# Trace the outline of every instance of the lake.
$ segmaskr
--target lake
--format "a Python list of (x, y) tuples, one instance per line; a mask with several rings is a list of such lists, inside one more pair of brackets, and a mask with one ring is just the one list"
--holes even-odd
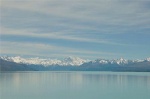
[(29, 72), (0, 72), (0, 99), (150, 99), (150, 73), (148, 72), (99, 72), (93, 71), (95, 72), (69, 71), (33, 71)]

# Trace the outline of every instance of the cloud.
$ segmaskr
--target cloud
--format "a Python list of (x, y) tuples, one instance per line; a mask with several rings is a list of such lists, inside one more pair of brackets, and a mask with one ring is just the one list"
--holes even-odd
[(45, 38), (60, 39), (75, 41), (82, 42), (98, 43), (106, 44), (117, 45), (125, 45), (127, 44), (123, 44), (111, 41), (108, 39), (95, 39), (97, 38), (93, 39), (95, 38), (83, 37), (83, 36), (81, 37), (82, 34), (74, 35), (73, 35), (74, 33), (59, 32), (43, 33), (36, 33), (39, 31), (35, 30), (32, 30), (32, 29), (28, 31), (29, 30), (22, 29), (18, 30), (20, 29), (12, 29), (3, 27), (1, 28), (2, 32), (1, 34), (4, 35), (12, 35), (23, 36), (36, 37), (41, 38)]
[[(119, 0), (112, 1), (108, 0), (93, 0), (95, 1), (81, 0), (55, 0), (33, 1), (28, 1), (21, 2), (14, 0), (12, 0), (12, 2), (5, 0), (7, 1), (3, 1), (2, 9), (6, 9), (11, 10), (9, 9), (19, 10), (30, 13), (37, 13), (49, 16), (47, 19), (48, 23), (53, 25), (57, 25), (59, 26), (54, 28), (56, 28), (60, 27), (74, 31), (75, 30), (79, 30), (79, 31), (83, 29), (85, 31), (86, 29), (90, 30), (91, 28), (94, 32), (94, 30), (99, 33), (108, 33), (108, 32), (112, 33), (116, 33), (117, 31), (122, 32), (122, 30), (127, 29), (131, 27), (133, 28), (137, 27), (137, 29), (140, 28), (145, 28), (149, 27), (149, 16), (150, 18), (149, 8), (145, 7), (145, 3), (143, 2), (149, 2), (147, 1), (141, 1), (137, 0), (137, 1), (133, 0), (129, 1)], [(1, 14), (7, 14), (7, 10), (6, 12), (1, 11), (4, 12)], [(28, 14), (26, 14), (28, 20), (30, 21), (30, 17), (28, 19)], [(43, 21), (42, 17), (38, 19)], [(100, 30), (107, 30), (107, 32), (103, 31)], [(36, 18), (37, 16), (30, 16)], [(23, 22), (25, 22), (23, 20), (19, 20)], [(124, 29), (119, 29), (119, 28), (123, 28)], [(50, 19), (48, 18), (52, 18), (52, 20)], [(126, 30), (125, 32), (122, 33), (126, 33)], [(44, 24), (47, 25), (49, 24)]]
[[(68, 35), (69, 34), (72, 33), (76, 34), (76, 32), (82, 32), (82, 34), (85, 34), (89, 32), (91, 33), (100, 34), (109, 34), (128, 33), (128, 32), (137, 34), (133, 31), (136, 30), (142, 33), (143, 29), (147, 29), (150, 28), (149, 22), (150, 22), (149, 16), (150, 18), (149, 8), (144, 6), (149, 2), (147, 0), (143, 1), (137, 0), (138, 1), (132, 0), (128, 1), (120, 0), (110, 1), (112, 0), (96, 0), (92, 1), (84, 0), (51, 0), (36, 1), (32, 0), (21, 1), (15, 0), (2, 0), (2, 24), (6, 27), (19, 29), (18, 28), (30, 29), (29, 28), (35, 29), (35, 28), (42, 32), (56, 32), (69, 31)], [(150, 31), (144, 31), (144, 33), (148, 33)]]
[[(43, 44), (41, 40), (45, 40), (44, 44), (52, 44), (51, 41), (55, 43), (52, 47), (57, 46), (57, 47), (50, 52), (53, 56), (58, 55), (69, 55), (76, 52), (79, 56), (82, 52), (86, 56), (95, 55), (99, 49), (102, 52), (100, 55), (104, 54), (110, 56), (102, 51), (110, 52), (114, 49), (119, 49), (116, 51), (124, 51), (125, 49), (129, 50), (132, 46), (132, 49), (135, 45), (139, 45), (136, 48), (142, 45), (149, 46), (145, 42), (149, 41), (148, 37), (150, 32), (150, 6), (149, 8), (150, 1), (146, 0), (112, 0), (77, 0), (35, 0), (2, 0), (0, 5), (1, 9), (1, 36), (5, 38), (2, 38), (1, 41), (6, 41), (28, 43), (32, 43), (36, 39), (36, 41), (39, 40), (38, 43)], [(10, 44), (5, 44), (3, 48), (14, 49), (14, 53), (24, 53), (29, 54), (27, 53), (33, 54), (31, 50), (26, 51), (22, 48), (30, 47), (29, 45), (17, 45), (16, 43), (16, 48), (13, 48), (13, 46), (7, 46)], [(54, 55), (53, 50), (58, 50), (57, 49), (63, 49), (62, 47), (64, 47), (63, 53), (59, 53)], [(48, 48), (39, 50), (41, 54), (44, 49), (48, 53), (47, 49), (51, 49), (50, 45)], [(10, 50), (3, 49), (2, 51), (8, 52), (8, 54)], [(71, 50), (67, 50), (68, 54), (65, 50), (71, 47), (73, 45)], [(23, 47), (21, 48), (15, 49), (20, 46)], [(16, 49), (20, 52), (15, 52)], [(33, 40), (27, 41), (32, 38)], [(92, 51), (88, 52), (87, 49)], [(16, 38), (20, 36), (22, 38)], [(140, 38), (142, 37), (147, 37), (146, 38)], [(59, 48), (58, 45), (62, 46)], [(31, 49), (33, 45), (31, 44)], [(39, 53), (37, 51), (36, 55)], [(47, 55), (46, 53), (42, 55)]]
[(115, 56), (117, 54), (115, 53), (106, 52), (98, 51), (91, 51), (87, 49), (87, 50), (76, 49), (67, 47), (51, 45), (50, 44), (34, 43), (28, 43), (14, 42), (2, 41), (1, 44), (1, 54), (10, 54), (23, 55), (28, 56), (26, 55), (35, 56), (40, 56), (51, 57), (55, 57), (59, 56), (61, 57), (76, 56), (85, 57), (89, 56), (89, 58), (103, 56), (103, 57), (107, 55), (111, 56)]

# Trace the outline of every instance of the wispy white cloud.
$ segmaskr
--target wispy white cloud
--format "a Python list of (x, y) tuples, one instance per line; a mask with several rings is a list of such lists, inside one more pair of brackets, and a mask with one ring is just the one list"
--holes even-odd
[[(50, 28), (54, 26), (57, 30), (57, 31), (61, 32), (65, 30), (69, 30), (69, 31), (74, 33), (75, 34), (74, 32), (85, 31), (83, 32), (91, 31), (97, 34), (112, 34), (125, 33), (129, 32), (133, 33), (134, 29), (138, 30), (139, 31), (146, 28), (150, 28), (149, 21), (150, 23), (150, 18), (149, 20), (150, 15), (149, 11), (150, 10), (145, 7), (143, 2), (145, 2), (148, 0), (142, 2), (139, 0), (135, 1), (135, 0), (128, 1), (120, 0), (110, 1), (112, 0), (96, 0), (92, 1), (82, 0), (50, 0), (36, 1), (28, 0), (24, 1), (12, 0), (2, 0), (2, 16), (6, 17), (8, 12), (11, 17), (10, 12), (4, 11), (3, 13), (3, 9), (12, 9), (16, 10), (18, 9), (22, 11), (22, 12), (37, 13), (44, 14), (49, 16), (58, 17), (58, 19), (54, 20), (54, 18), (51, 20), (47, 19), (47, 23), (46, 21), (44, 21), (44, 25), (43, 27), (47, 26)], [(37, 19), (35, 18), (38, 16), (34, 16), (28, 17), (28, 13), (26, 13), (27, 15), (27, 20), (22, 19), (18, 20), (18, 22), (25, 23), (27, 22), (24, 21), (29, 21), (29, 22), (34, 20), (39, 21), (38, 24), (42, 24), (43, 19), (42, 17)], [(62, 28), (60, 31), (56, 28)], [(32, 23), (27, 23), (29, 24), (34, 24)]]
[(29, 30), (21, 29), (22, 30), (16, 29), (12, 29), (3, 27), (1, 28), (2, 32), (1, 34), (6, 35), (12, 35), (27, 36), (34, 37), (45, 38), (60, 39), (75, 41), (84, 42), (100, 43), (104, 44), (119, 45), (126, 45), (128, 44), (123, 44), (115, 42), (113, 42), (107, 39), (97, 39), (84, 37), (80, 37), (79, 38), (80, 34), (75, 36), (73, 35), (72, 34), (72, 33), (59, 32), (43, 33), (37, 33), (36, 34), (37, 30), (32, 30), (32, 29), (28, 31)]
[[(98, 23), (104, 24), (117, 25), (133, 26), (141, 23), (139, 19), (146, 20), (148, 20), (148, 18), (150, 15), (149, 10), (146, 9), (143, 2), (145, 2), (143, 1), (137, 0), (138, 1), (133, 0), (129, 1), (119, 0), (111, 1), (113, 0), (95, 0), (91, 1), (85, 0), (46, 0), (39, 1), (29, 0), (24, 1), (12, 0), (13, 1), (7, 0), (3, 0), (2, 3), (2, 8), (14, 8), (19, 9), (24, 11), (28, 11), (37, 12), (45, 14), (57, 16), (67, 18), (82, 20), (91, 21)], [(149, 2), (146, 0), (144, 1), (146, 2)]]
[(76, 56), (85, 57), (90, 56), (92, 56), (88, 58), (96, 57), (95, 58), (99, 56), (103, 57), (106, 56), (115, 56), (116, 54), (117, 53), (113, 53), (98, 51), (91, 51), (87, 49), (87, 50), (80, 49), (76, 49), (67, 47), (58, 46), (46, 44), (38, 43), (30, 43), (14, 42), (2, 41), (1, 44), (1, 54), (7, 54), (5, 55), (9, 54), (24, 55), (42, 56), (51, 57), (62, 56), (60, 57)]
[[(50, 54), (56, 55), (69, 55), (73, 53), (79, 54), (84, 53), (85, 56), (98, 54), (97, 50), (102, 48), (107, 49), (106, 53), (102, 52), (100, 55), (104, 54), (108, 56), (111, 55), (111, 49), (113, 49), (112, 45), (119, 50), (124, 49), (126, 45), (127, 51), (132, 46), (138, 44), (147, 44), (145, 43), (141, 43), (140, 40), (134, 39), (137, 35), (139, 38), (139, 32), (143, 35), (148, 35), (150, 32), (149, 30), (150, 26), (150, 8), (148, 4), (150, 4), (149, 0), (106, 0), (91, 0), (93, 1), (87, 0), (41, 0), (43, 1), (37, 0), (2, 0), (0, 5), (1, 9), (1, 34), (11, 38), (11, 36), (17, 36), (37, 38), (48, 39), (52, 39), (64, 41), (65, 40), (69, 42), (75, 42), (87, 44), (86, 47), (96, 44), (101, 46), (94, 46), (97, 51), (89, 51), (85, 48), (77, 48), (73, 47), (72, 49), (63, 46), (59, 47), (56, 45), (51, 46), (49, 45), (42, 45), (31, 44), (26, 44), (27, 38), (22, 45), (13, 39), (11, 44), (5, 44), (7, 45), (2, 44), (2, 52), (9, 53), (9, 51), (15, 53), (35, 54), (42, 53), (45, 55), (42, 51), (46, 51), (51, 50)], [(35, 45), (36, 49), (41, 49), (35, 53), (31, 53), (35, 51), (35, 49), (32, 49), (32, 45)], [(61, 51), (57, 49), (63, 49), (63, 53), (53, 53), (53, 51)], [(6, 41), (8, 40), (2, 37), (1, 41)], [(132, 40), (129, 34), (134, 34)], [(143, 42), (150, 41), (143, 39)], [(136, 42), (136, 44), (132, 43), (132, 42)], [(24, 50), (27, 48), (29, 50)], [(13, 42), (17, 42), (15, 44)], [(12, 45), (16, 45), (14, 47)], [(14, 50), (7, 50), (12, 49)], [(14, 51), (17, 50), (18, 52)], [(32, 43), (32, 41), (29, 42)]]

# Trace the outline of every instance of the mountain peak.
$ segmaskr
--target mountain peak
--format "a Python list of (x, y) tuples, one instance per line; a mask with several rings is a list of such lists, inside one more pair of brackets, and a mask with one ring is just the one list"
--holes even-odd
[(120, 59), (115, 59), (111, 60), (105, 59), (97, 59), (93, 61), (89, 60), (81, 59), (83, 58), (69, 56), (69, 57), (62, 59), (64, 60), (52, 59), (43, 59), (38, 57), (32, 58), (23, 58), (19, 56), (11, 57), (5, 56), (4, 56), (0, 57), (0, 59), (2, 59), (7, 61), (11, 61), (16, 63), (31, 64), (39, 65), (48, 66), (56, 65), (63, 66), (80, 66), (85, 63), (92, 62), (92, 64), (112, 64), (123, 65), (131, 63), (135, 63), (134, 62), (136, 63), (146, 61), (150, 62), (150, 58), (148, 58), (144, 60), (127, 60), (121, 57)]
[(53, 65), (68, 66), (78, 66), (86, 62), (87, 60), (82, 59), (78, 57), (74, 57), (70, 56), (62, 60), (54, 59), (43, 59), (38, 57), (30, 58), (23, 58), (19, 56), (12, 57), (4, 56), (5, 57), (0, 57), (1, 59), (14, 62), (17, 63), (32, 64), (38, 65), (42, 65), (46, 66)]
[(150, 57), (148, 58), (145, 59), (150, 62)]

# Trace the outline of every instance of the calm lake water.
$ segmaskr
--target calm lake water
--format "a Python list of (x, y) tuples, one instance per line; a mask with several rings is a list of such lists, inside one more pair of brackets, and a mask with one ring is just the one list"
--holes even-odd
[(63, 71), (59, 72), (51, 71), (46, 71), (42, 72), (1, 72), (0, 75), (0, 99), (150, 99), (150, 73), (134, 72), (71, 72), (67, 72)]

